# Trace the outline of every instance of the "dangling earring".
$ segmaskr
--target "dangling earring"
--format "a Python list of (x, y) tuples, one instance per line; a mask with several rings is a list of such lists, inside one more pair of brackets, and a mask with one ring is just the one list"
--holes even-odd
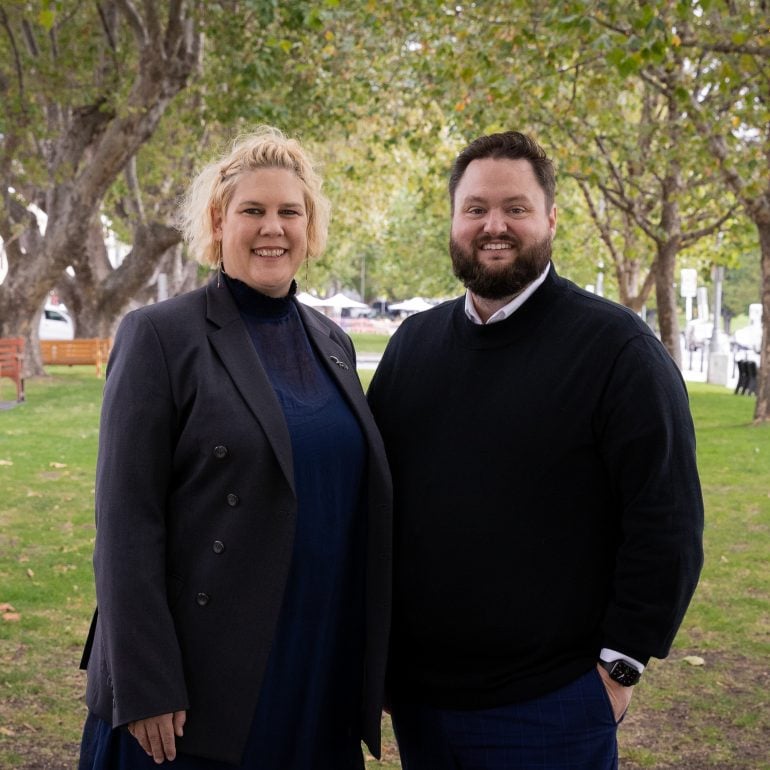
[(305, 263), (305, 284), (304, 289), (306, 292), (309, 291), (309, 254), (306, 254)]
[(217, 288), (221, 288), (221, 276), (224, 272), (225, 276), (226, 274), (223, 263), (222, 244), (221, 239), (218, 243), (218, 248), (217, 273)]

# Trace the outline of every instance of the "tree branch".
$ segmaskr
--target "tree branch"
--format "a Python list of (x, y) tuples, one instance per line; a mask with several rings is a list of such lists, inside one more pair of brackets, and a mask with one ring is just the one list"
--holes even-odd
[[(734, 54), (756, 56), (766, 59), (770, 59), (770, 46), (747, 44), (737, 44), (724, 42), (712, 43), (703, 43), (694, 38), (683, 39), (679, 46), (683, 48), (697, 48), (715, 53)], [(755, 35), (768, 34), (768, 30), (756, 30)]]
[(136, 156), (134, 153), (129, 160), (125, 168), (125, 175), (130, 196), (129, 197), (130, 205), (134, 215), (139, 224), (144, 225), (146, 222), (146, 218), (139, 184), (136, 169)]
[(167, 56), (176, 56), (180, 46), (184, 44), (184, 27), (182, 21), (183, 11), (182, 13), (183, 0), (173, 0), (169, 3), (168, 20), (164, 44), (164, 50)]
[(39, 49), (32, 30), (26, 18), (21, 21), (22, 28), (29, 52), (35, 58), (39, 57)]
[(140, 49), (144, 49), (149, 43), (150, 37), (141, 17), (134, 6), (131, 0), (115, 0), (123, 12), (129, 24), (133, 31)]
[(739, 208), (739, 204), (733, 204), (727, 212), (721, 217), (710, 225), (696, 230), (681, 234), (681, 241), (683, 249), (687, 245), (715, 232), (718, 232), (723, 224), (734, 215)]
[[(158, 4), (155, 0), (143, 0), (145, 23), (145, 27), (148, 31), (150, 44), (157, 46), (159, 50), (166, 50), (162, 48), (162, 31), (160, 22), (158, 18), (157, 8)], [(171, 14), (174, 9), (169, 8), (169, 19), (171, 19)], [(171, 5), (177, 5), (173, 1)]]
[(23, 115), (27, 116), (26, 103), (23, 68), (19, 52), (13, 32), (5, 10), (0, 5), (0, 22), (6, 31), (14, 56), (14, 62), (19, 91), (19, 102), (21, 105), (21, 110)]
[(104, 10), (101, 3), (97, 3), (96, 6), (108, 44), (113, 54), (117, 51), (117, 46), (113, 30), (111, 28)]

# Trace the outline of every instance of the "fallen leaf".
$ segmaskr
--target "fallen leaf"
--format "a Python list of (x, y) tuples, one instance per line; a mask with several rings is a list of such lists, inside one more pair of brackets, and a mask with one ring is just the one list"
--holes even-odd
[(8, 460), (0, 460), (0, 466), (12, 466), (13, 464), (13, 462)]
[(30, 568), (29, 567), (26, 571), (27, 576), (31, 578), (35, 575), (34, 571)]
[(66, 464), (58, 462), (49, 462), (49, 467), (56, 468), (66, 468), (67, 466)]
[(21, 615), (18, 613), (5, 612), (2, 616), (3, 621), (8, 622), (16, 622), (20, 621)]
[(687, 656), (683, 658), (684, 662), (685, 662), (692, 666), (701, 666), (705, 665), (705, 659), (699, 656)]
[(4, 602), (0, 602), (0, 612), (11, 612), (15, 611), (15, 608), (9, 603)]
[(5, 727), (0, 727), (0, 734), (6, 736), (11, 737), (15, 736), (15, 732), (9, 728)]

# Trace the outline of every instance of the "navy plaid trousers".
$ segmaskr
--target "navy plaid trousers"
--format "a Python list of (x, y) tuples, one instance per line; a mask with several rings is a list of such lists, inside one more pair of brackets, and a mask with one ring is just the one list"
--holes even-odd
[(496, 708), (480, 710), (440, 709), (422, 705), (393, 703), (392, 718), (404, 770), (618, 770), (617, 727), (607, 693), (598, 671), (594, 668), (570, 684), (537, 699)]

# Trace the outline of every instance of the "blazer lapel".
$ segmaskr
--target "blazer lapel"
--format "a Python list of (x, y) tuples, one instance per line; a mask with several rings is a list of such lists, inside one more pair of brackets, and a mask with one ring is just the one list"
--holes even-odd
[(340, 388), (369, 437), (371, 443), (371, 434), (373, 427), (371, 415), (363, 392), (354, 361), (345, 349), (340, 346), (330, 335), (329, 329), (316, 319), (313, 312), (301, 303), (296, 302), (301, 317), (312, 343), (316, 348), (325, 366)]
[(217, 327), (208, 333), (209, 340), (247, 405), (264, 430), (293, 493), (295, 494), (291, 441), (282, 409), (267, 375), (258, 357), (236, 306), (226, 286), (218, 287), (213, 279), (207, 286), (207, 319)]

